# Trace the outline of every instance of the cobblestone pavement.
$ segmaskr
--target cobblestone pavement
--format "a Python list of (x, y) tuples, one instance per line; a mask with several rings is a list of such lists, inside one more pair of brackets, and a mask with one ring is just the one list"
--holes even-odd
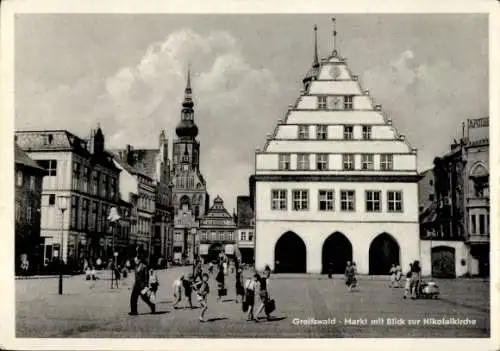
[[(151, 315), (147, 306), (139, 300), (139, 316), (129, 316), (129, 296), (133, 278), (121, 281), (119, 289), (110, 289), (109, 272), (101, 272), (102, 279), (94, 282), (85, 281), (82, 275), (64, 279), (64, 296), (57, 295), (57, 278), (16, 280), (16, 333), (17, 337), (136, 338), (193, 337), (360, 337), (490, 337), (489, 281), (473, 279), (438, 280), (441, 290), (441, 298), (437, 300), (402, 300), (403, 288), (389, 288), (386, 278), (359, 277), (359, 291), (347, 292), (341, 276), (330, 280), (323, 276), (299, 275), (273, 275), (271, 283), (271, 294), (276, 300), (277, 310), (273, 315), (276, 320), (268, 321), (262, 319), (260, 323), (247, 322), (240, 305), (234, 302), (234, 278), (230, 275), (226, 281), (229, 295), (223, 303), (217, 303), (215, 283), (212, 276), (206, 324), (198, 321), (199, 309), (172, 309), (172, 281), (191, 268), (179, 267), (159, 272), (160, 285), (157, 314)], [(475, 325), (447, 326), (423, 325), (425, 318), (450, 318), (475, 320)], [(335, 320), (335, 324), (305, 325), (300, 320), (312, 320)], [(394, 318), (405, 325), (388, 325), (388, 319)], [(409, 325), (411, 319), (420, 321), (420, 325)]]

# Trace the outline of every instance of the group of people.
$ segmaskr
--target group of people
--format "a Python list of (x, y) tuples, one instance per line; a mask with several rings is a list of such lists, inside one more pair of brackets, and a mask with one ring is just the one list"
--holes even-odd
[[(259, 316), (263, 311), (267, 319), (271, 320), (271, 314), (275, 308), (275, 302), (270, 298), (269, 289), (269, 281), (271, 273), (270, 267), (266, 266), (262, 274), (255, 273), (244, 281), (243, 271), (235, 261), (235, 290), (236, 294), (235, 301), (242, 304), (242, 309), (249, 321), (259, 322)], [(193, 309), (192, 293), (195, 293), (197, 301), (201, 308), (199, 318), (200, 322), (204, 322), (206, 313), (208, 309), (208, 297), (210, 293), (210, 271), (213, 275), (213, 265), (209, 265), (208, 272), (204, 272), (201, 261), (197, 261), (193, 266), (193, 274), (183, 274), (173, 282), (173, 290), (174, 300), (172, 308), (179, 309), (184, 296), (185, 302), (183, 308)], [(130, 315), (137, 315), (137, 305), (139, 297), (150, 307), (152, 313), (156, 313), (156, 305), (159, 282), (154, 270), (149, 271), (141, 258), (136, 258), (135, 280), (132, 290), (130, 301)], [(217, 263), (217, 270), (215, 278), (217, 289), (217, 302), (224, 302), (223, 297), (227, 295), (225, 280), (228, 271), (222, 260)], [(260, 300), (260, 305), (254, 314), (254, 308)]]
[[(422, 283), (420, 262), (416, 260), (409, 264), (409, 268), (406, 274), (405, 289), (403, 297), (405, 300), (410, 296), (412, 300), (418, 298), (419, 294), (419, 289)], [(401, 283), (403, 275), (402, 269), (400, 265), (393, 264), (389, 272), (391, 276), (391, 280), (390, 287), (400, 287), (403, 285)]]

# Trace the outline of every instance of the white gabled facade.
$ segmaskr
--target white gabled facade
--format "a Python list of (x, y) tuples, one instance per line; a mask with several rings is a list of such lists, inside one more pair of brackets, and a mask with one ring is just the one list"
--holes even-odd
[(400, 263), (405, 271), (409, 263), (420, 258), (417, 153), (383, 114), (380, 106), (374, 104), (368, 92), (363, 90), (357, 78), (349, 70), (346, 60), (334, 50), (329, 58), (318, 61), (316, 52), (313, 66), (304, 79), (304, 88), (295, 104), (290, 106), (285, 118), (279, 121), (272, 135), (268, 135), (265, 147), (256, 151), (255, 170), (255, 199), (256, 269), (263, 269), (267, 264), (277, 272), (300, 272), (321, 273), (328, 268), (337, 273), (343, 272), (347, 261), (356, 261), (359, 274), (387, 274), (392, 263)]

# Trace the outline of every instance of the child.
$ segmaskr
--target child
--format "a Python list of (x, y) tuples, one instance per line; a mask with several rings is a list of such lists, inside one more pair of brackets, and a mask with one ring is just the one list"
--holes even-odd
[(149, 276), (149, 284), (151, 292), (150, 300), (154, 303), (156, 303), (157, 293), (159, 285), (159, 281), (156, 272), (152, 269), (150, 269)]
[(405, 290), (403, 298), (405, 299), (410, 295), (411, 285), (411, 278), (412, 274), (411, 271), (411, 267), (412, 265), (410, 263), (410, 270), (407, 272), (406, 277), (405, 286)]
[(202, 308), (200, 318), (199, 316), (200, 322), (205, 322), (204, 316), (208, 308), (207, 300), (208, 300), (209, 289), (209, 285), (208, 283), (209, 277), (207, 273), (203, 273), (202, 276), (202, 281), (197, 283), (196, 290), (197, 288), (197, 299), (200, 304)]
[(192, 300), (192, 286), (193, 282), (192, 279), (192, 275), (190, 275), (186, 278), (185, 276), (183, 280), (182, 279), (182, 283), (184, 290), (184, 294), (186, 298), (186, 303), (185, 307), (186, 309), (189, 304), (189, 308), (192, 309), (193, 309)]
[(181, 302), (182, 296), (182, 287), (183, 283), (182, 283), (184, 279), (184, 275), (180, 275), (182, 276), (178, 279), (174, 281), (173, 285), (175, 302), (174, 301), (173, 308), (176, 309), (177, 309), (177, 304)]

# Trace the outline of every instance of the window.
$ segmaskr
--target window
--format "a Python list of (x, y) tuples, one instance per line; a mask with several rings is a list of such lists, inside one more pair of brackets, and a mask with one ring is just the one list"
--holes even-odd
[(301, 211), (308, 210), (308, 190), (295, 190), (292, 192), (293, 208), (294, 211)]
[(373, 154), (363, 154), (361, 158), (361, 168), (364, 170), (372, 170), (373, 168)]
[(48, 172), (48, 176), (56, 176), (57, 174), (57, 160), (41, 160), (37, 162), (39, 163), (41, 167), (45, 168)]
[(83, 179), (82, 183), (83, 187), (82, 187), (84, 192), (88, 192), (89, 188), (90, 174), (90, 168), (86, 166), (84, 166), (83, 171)]
[(368, 140), (371, 139), (371, 126), (363, 126), (362, 129), (362, 136), (364, 140)]
[(114, 200), (116, 196), (117, 189), (116, 188), (117, 184), (116, 179), (117, 178), (113, 177), (112, 176), (111, 181), (110, 196), (111, 200)]
[(326, 109), (327, 107), (327, 97), (325, 96), (318, 96), (318, 109)]
[(354, 161), (354, 154), (343, 154), (343, 170), (352, 170), (356, 167), (353, 166), (355, 165)]
[(434, 201), (435, 197), (434, 194), (429, 194), (429, 201)]
[(76, 228), (77, 224), (77, 217), (78, 206), (77, 201), (78, 203), (78, 199), (76, 196), (72, 196), (71, 199), (71, 228)]
[(290, 170), (290, 154), (279, 154), (279, 169), (282, 170)]
[(20, 187), (23, 185), (23, 175), (22, 171), (17, 171), (16, 180), (17, 178), (16, 183), (19, 188)]
[(216, 241), (217, 239), (216, 232), (211, 232), (210, 234), (210, 238), (212, 241)]
[(93, 169), (92, 174), (91, 191), (93, 195), (98, 195), (98, 188), (99, 174), (95, 169), (94, 171)]
[(27, 207), (26, 218), (27, 222), (30, 223), (32, 222), (32, 207), (30, 206)]
[(429, 181), (429, 185), (432, 186), (434, 185), (433, 179), (430, 179)]
[(15, 217), (16, 221), (20, 221), (21, 217), (21, 204), (17, 202), (16, 201), (15, 210)]
[(480, 214), (479, 217), (479, 234), (484, 235), (482, 234), (486, 234), (486, 216), (484, 214)]
[(246, 232), (242, 231), (240, 234), (240, 239), (241, 241), (245, 241), (247, 240), (246, 237), (247, 239), (246, 234)]
[(393, 155), (391, 154), (384, 154), (380, 155), (380, 169), (383, 170), (392, 170), (393, 168)]
[(342, 190), (341, 193), (341, 211), (349, 212), (354, 211), (355, 211), (355, 191), (353, 190)]
[(348, 110), (352, 110), (353, 108), (353, 96), (344, 96), (344, 109)]
[(328, 168), (328, 154), (317, 154), (316, 156), (316, 160), (317, 170), (327, 170)]
[(33, 176), (30, 176), (30, 189), (34, 191), (36, 187), (36, 180), (35, 176), (31, 175)]
[(344, 133), (343, 133), (345, 141), (346, 140), (352, 140), (353, 138), (353, 126), (344, 126)]
[(300, 170), (309, 170), (309, 155), (307, 154), (298, 154), (297, 157), (297, 169)]
[(271, 193), (272, 198), (271, 209), (274, 210), (287, 210), (287, 191), (283, 189), (278, 189), (280, 190), (272, 190), (272, 195)]
[(101, 193), (101, 197), (106, 198), (109, 193), (108, 192), (109, 182), (109, 178), (107, 174), (102, 174), (102, 182)]
[(328, 138), (328, 134), (327, 125), (317, 125), (316, 128), (316, 138), (319, 140), (325, 140)]
[(180, 233), (175, 233), (175, 237), (174, 240), (180, 242), (178, 241), (182, 241), (182, 234)]
[(219, 232), (220, 240), (221, 241), (225, 241), (226, 239), (225, 232)]
[(248, 233), (248, 241), (253, 241), (253, 233), (254, 232), (250, 231)]
[(89, 228), (92, 228), (90, 229), (95, 230), (97, 227), (97, 219), (98, 203), (94, 201), (92, 203), (90, 219)]
[(55, 194), (49, 194), (49, 205), (51, 206), (55, 205)]
[(388, 212), (402, 212), (403, 210), (403, 195), (401, 191), (388, 191), (387, 196), (388, 208)]
[(206, 241), (208, 236), (207, 233), (208, 232), (202, 232), (201, 235), (201, 239), (202, 241)]
[(379, 191), (366, 191), (365, 193), (366, 199), (365, 197), (366, 203), (366, 212), (380, 212), (381, 210), (381, 192)]
[(309, 139), (309, 126), (307, 125), (299, 125), (298, 128), (298, 139), (304, 140), (305, 139)]
[(76, 162), (74, 163), (73, 164), (72, 185), (72, 189), (76, 190), (79, 189), (80, 175), (80, 164)]
[(319, 190), (319, 210), (322, 211), (333, 211), (334, 209), (334, 191), (332, 190)]
[(81, 221), (81, 228), (82, 230), (86, 230), (88, 225), (89, 205), (89, 200), (87, 199), (82, 199), (82, 215), (80, 219)]
[(233, 241), (233, 232), (229, 232), (228, 235), (228, 239), (229, 241)]

